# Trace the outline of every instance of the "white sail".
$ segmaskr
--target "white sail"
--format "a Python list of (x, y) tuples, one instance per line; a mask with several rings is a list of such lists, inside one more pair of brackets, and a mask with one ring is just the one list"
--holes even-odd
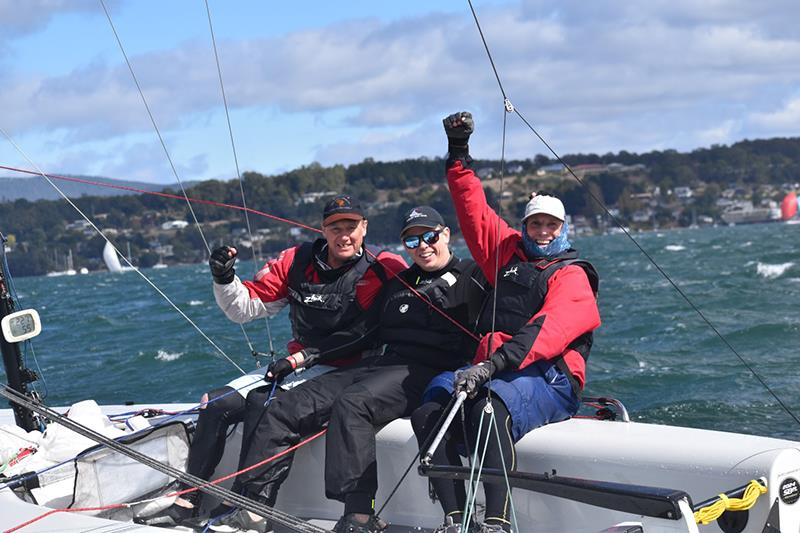
[(117, 252), (108, 240), (103, 250), (103, 259), (107, 267), (110, 272), (123, 272), (123, 267), (121, 266)]

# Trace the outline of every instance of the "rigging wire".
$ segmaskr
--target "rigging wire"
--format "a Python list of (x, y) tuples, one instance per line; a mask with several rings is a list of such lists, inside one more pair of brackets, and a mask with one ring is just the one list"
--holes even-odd
[[(205, 5), (211, 40), (222, 98), (224, 107), (227, 125), (230, 141), (242, 202), (244, 217), (251, 245), (251, 250), (254, 260), (253, 269), (255, 274), (258, 270), (258, 266), (261, 262), (260, 251), (257, 253), (255, 245), (255, 241), (247, 209), (247, 204), (234, 137), (230, 116), (229, 107), (225, 90), (212, 19), (208, 0), (204, 0)], [(273, 340), (269, 323), (269, 318), (265, 318), (266, 325), (269, 342), (270, 353), (274, 361), (275, 354)], [(255, 357), (257, 353), (247, 333), (243, 324), (239, 324), (251, 352)]]
[[(48, 174), (50, 178), (106, 187), (174, 199), (184, 199), (184, 197), (155, 191), (148, 191), (125, 186), (109, 184), (71, 177)], [(475, 340), (480, 340), (477, 336), (434, 305), (425, 297), (399, 276), (391, 268), (384, 266), (391, 277), (395, 278), (436, 312), (452, 323), (463, 332)], [(320, 229), (309, 226), (303, 223), (250, 208), (246, 208), (248, 212), (257, 215), (299, 227), (317, 233), (321, 233)], [(188, 201), (225, 208), (239, 210), (245, 210), (242, 206), (189, 197)], [(0, 165), (0, 169), (4, 169), (22, 173), (41, 175), (40, 173), (18, 168)], [(378, 258), (375, 254), (367, 250), (371, 257)]]
[[(678, 293), (689, 306), (699, 315), (702, 320), (751, 373), (757, 380), (778, 403), (785, 412), (793, 418), (796, 423), (800, 426), (800, 419), (772, 389), (766, 382), (713, 324), (652, 257), (627, 230), (618, 218), (611, 213), (602, 200), (592, 193), (584, 181), (579, 178), (573, 170), (560, 156), (521, 113), (517, 108), (512, 110), (533, 133), (547, 148), (555, 158), (581, 186), (585, 188), (592, 200), (602, 208), (607, 216), (614, 222), (658, 271)], [(506, 101), (508, 100), (496, 69), (495, 64), (482, 30), (471, 0), (467, 0), (489, 60), (501, 91)]]
[[(185, 197), (186, 193), (183, 183), (178, 174), (177, 170), (149, 106), (145, 97), (143, 91), (134, 71), (120, 39), (104, 0), (99, 0), (115, 38), (115, 39), (127, 65), (132, 78), (152, 124), (168, 161), (173, 174), (179, 184)], [(200, 224), (190, 203), (187, 198), (187, 204), (196, 225), (209, 255), (211, 252), (210, 248)]]
[[(253, 382), (249, 382), (205, 402), (200, 402), (183, 411), (173, 412), (160, 411), (166, 418), (161, 419), (145, 428), (116, 438), (118, 439), (128, 438), (166, 425), (176, 419), (198, 413), (203, 408), (232, 394), (242, 394), (242, 390), (252, 386)], [(34, 478), (76, 460), (85, 450), (74, 456), (38, 470), (23, 473), (0, 481), (0, 490), (14, 484)], [(113, 422), (125, 422), (128, 429), (127, 421), (131, 418), (142, 413), (147, 410), (141, 410), (108, 415), (108, 419)], [(0, 430), (20, 439), (27, 441), (38, 446), (40, 442), (21, 437), (0, 427)], [(88, 451), (89, 456), (100, 449)], [(226, 479), (215, 480), (220, 483)], [(304, 441), (299, 447), (308, 441)], [(272, 395), (274, 394), (274, 383)]]
[(221, 499), (234, 505), (264, 517), (300, 533), (312, 532), (317, 533), (328, 533), (327, 530), (272, 507), (260, 503), (231, 491), (209, 483), (208, 481), (186, 473), (181, 470), (151, 458), (127, 445), (107, 437), (81, 424), (76, 422), (38, 402), (31, 401), (23, 395), (7, 386), (0, 389), (0, 395), (17, 404), (32, 410), (77, 433), (147, 466), (187, 484), (195, 486), (201, 491)]
[[(504, 190), (505, 154), (507, 135), (507, 117), (514, 107), (504, 93), (503, 127), (502, 134), (500, 168), (500, 193), (498, 198), (496, 243), (495, 258), (495, 289), (493, 293), (491, 331), (489, 340), (487, 344), (487, 361), (492, 354), (492, 344), (496, 327), (497, 293), (500, 263), (500, 230), (502, 222), (502, 201)], [(487, 385), (486, 401), (482, 413), (481, 426), (488, 411), (491, 413), (488, 423), (494, 427), (500, 453), (500, 458), (503, 471), (506, 475), (506, 482), (508, 486), (507, 473), (508, 470), (500, 441), (500, 435), (496, 417), (492, 405), (492, 376), (490, 376)], [(516, 513), (510, 487), (508, 487), (508, 497), (514, 522), (514, 531), (519, 531), (516, 521)], [(487, 432), (484, 457), (488, 448), (491, 431), (491, 427)], [(468, 516), (472, 512), (476, 512), (472, 507), (464, 510), (464, 517)], [(479, 480), (484, 462), (482, 457), (477, 476)], [(464, 522), (468, 524), (469, 520), (465, 518)], [(527, 231), (523, 224), (522, 231)], [(462, 416), (464, 407), (462, 403)], [(477, 491), (477, 486), (472, 490)], [(474, 505), (474, 497), (471, 504)], [(479, 429), (478, 435), (482, 434)]]
[(121, 256), (125, 263), (129, 266), (159, 294), (188, 322), (193, 326), (198, 333), (215, 348), (217, 352), (221, 355), (243, 374), (247, 373), (237, 364), (211, 339), (202, 330), (191, 318), (187, 315), (159, 288), (139, 269), (135, 268), (127, 257), (125, 257), (97, 226), (32, 160), (22, 149), (6, 131), (4, 128), (0, 127), (0, 132), (26, 161), (34, 168), (38, 170), (39, 175), (43, 177), (90, 225), (104, 240), (112, 246), (117, 254)]
[[(48, 173), (49, 178), (70, 182), (87, 184), (95, 186), (103, 187), (172, 199), (184, 200), (186, 197), (158, 191), (150, 191), (133, 187), (95, 181), (72, 177)], [(191, 202), (236, 210), (245, 210), (250, 213), (277, 221), (287, 223), (314, 232), (321, 233), (320, 229), (306, 225), (300, 222), (295, 221), (250, 208), (246, 208), (238, 205), (189, 197), (187, 199)], [(35, 175), (39, 176), (41, 172), (0, 165), (0, 169), (26, 174)]]

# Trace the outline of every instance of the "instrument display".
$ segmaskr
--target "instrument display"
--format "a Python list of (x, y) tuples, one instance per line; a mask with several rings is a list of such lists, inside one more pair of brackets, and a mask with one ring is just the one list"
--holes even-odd
[(41, 332), (41, 324), (38, 312), (34, 309), (27, 309), (10, 314), (3, 318), (1, 324), (3, 335), (8, 343), (16, 343), (24, 341), (36, 336)]

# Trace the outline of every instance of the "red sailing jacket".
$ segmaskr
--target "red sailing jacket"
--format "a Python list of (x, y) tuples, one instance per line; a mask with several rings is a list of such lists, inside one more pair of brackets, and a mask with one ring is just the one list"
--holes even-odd
[[(586, 274), (581, 266), (569, 265), (555, 272), (548, 280), (548, 288), (543, 305), (520, 330), (514, 333), (495, 332), (491, 348), (496, 351), (506, 344), (506, 359), (522, 368), (536, 361), (553, 359), (562, 355), (572, 374), (582, 387), (585, 383), (585, 360), (578, 352), (567, 348), (578, 337), (595, 329), (601, 324), (595, 296)], [(448, 183), (463, 236), (472, 255), (491, 284), (495, 285), (495, 254), (499, 252), (499, 264), (502, 269), (515, 255), (523, 261), (528, 261), (521, 247), (521, 232), (512, 228), (489, 207), (480, 181), (471, 169), (465, 167), (460, 160), (456, 160), (447, 170)], [(485, 335), (481, 342), (474, 363), (486, 359), (489, 335)]]
[[(237, 278), (229, 285), (214, 284), (215, 299), (230, 320), (241, 323), (259, 318), (273, 316), (289, 303), (288, 293), (289, 275), (298, 247), (292, 247), (281, 252), (277, 258), (268, 261), (255, 276), (253, 281), (241, 281)], [(375, 271), (374, 265), (368, 269), (361, 279), (356, 282), (355, 298), (359, 307), (365, 311), (363, 319), (328, 337), (318, 348), (320, 352), (320, 361), (336, 366), (344, 366), (354, 361), (353, 354), (361, 352), (377, 339), (377, 313), (369, 312), (385, 283)], [(387, 281), (406, 269), (407, 265), (401, 256), (387, 252), (380, 252), (375, 261), (382, 266)], [(324, 283), (313, 258), (304, 271), (308, 280), (315, 283)], [(287, 346), (290, 353), (300, 350), (303, 346), (291, 340)]]

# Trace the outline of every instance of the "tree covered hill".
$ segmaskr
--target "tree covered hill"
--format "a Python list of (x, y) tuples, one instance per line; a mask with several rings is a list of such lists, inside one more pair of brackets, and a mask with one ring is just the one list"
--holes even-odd
[[(598, 198), (627, 225), (646, 212), (649, 222), (664, 227), (683, 224), (699, 214), (712, 219), (720, 214), (716, 201), (727, 190), (756, 202), (778, 199), (800, 180), (800, 138), (743, 141), (730, 146), (715, 146), (685, 153), (669, 150), (644, 153), (574, 154), (563, 157), (577, 175), (577, 180), (553, 160), (538, 154), (534, 159), (504, 162), (502, 213), (516, 227), (530, 191), (544, 190), (561, 196), (570, 212), (587, 230), (601, 222), (605, 210), (591, 198)], [(455, 225), (454, 213), (446, 186), (443, 159), (422, 158), (383, 163), (369, 159), (355, 165), (324, 167), (315, 163), (273, 177), (247, 171), (242, 178), (248, 208), (317, 227), (323, 203), (335, 192), (347, 192), (359, 199), (368, 212), (370, 242), (396, 243), (399, 213), (416, 204), (430, 204)], [(98, 195), (77, 197), (73, 200), (122, 249), (129, 243), (135, 260), (144, 268), (164, 258), (167, 262), (197, 262), (203, 260), (206, 251), (185, 201), (143, 194), (111, 197)], [(0, 202), (0, 232), (10, 237), (8, 257), (15, 275), (39, 275), (64, 268), (65, 257), (71, 252), (76, 268), (100, 269), (103, 239), (77, 220), (81, 217), (63, 200), (19, 200)], [(195, 202), (193, 209), (211, 245), (249, 241), (243, 212)], [(311, 232), (255, 214), (249, 215), (256, 245), (265, 255), (312, 236)], [(208, 180), (187, 187), (188, 197), (241, 206), (242, 202), (238, 180)], [(501, 188), (500, 161), (476, 160), (472, 165), (483, 179), (490, 204), (497, 206)], [(694, 191), (688, 201), (672, 193), (679, 187)], [(176, 219), (192, 223), (184, 228), (164, 224)], [(37, 187), (50, 188), (40, 177)]]

